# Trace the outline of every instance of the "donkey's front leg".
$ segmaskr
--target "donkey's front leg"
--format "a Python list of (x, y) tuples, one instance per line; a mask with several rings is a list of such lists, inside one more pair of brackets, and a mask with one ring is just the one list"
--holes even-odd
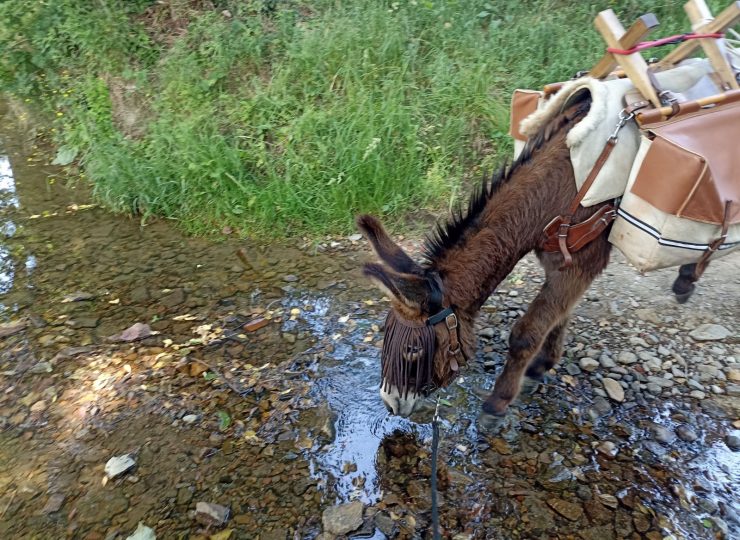
[[(511, 330), (508, 356), (503, 370), (497, 379), (492, 393), (483, 404), (484, 413), (498, 415), (504, 414), (508, 406), (519, 393), (523, 375), (535, 355), (542, 347), (549, 334), (555, 330), (557, 326), (566, 321), (568, 315), (595, 276), (581, 271), (576, 267), (563, 271), (549, 272), (544, 286), (525, 314), (514, 326)], [(557, 341), (563, 338), (556, 333)]]
[(554, 367), (560, 360), (562, 356), (564, 340), (569, 319), (567, 316), (564, 320), (557, 324), (548, 334), (541, 348), (529, 365), (526, 371), (526, 376), (534, 380), (542, 380), (545, 373)]

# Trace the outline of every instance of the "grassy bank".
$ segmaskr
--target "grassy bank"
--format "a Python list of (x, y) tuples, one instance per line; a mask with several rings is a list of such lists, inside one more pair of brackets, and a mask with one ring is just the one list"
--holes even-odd
[[(679, 3), (673, 1), (573, 2), (550, 0), (509, 1), (441, 0), (382, 1), (172, 0), (156, 3), (149, 0), (0, 0), (0, 89), (38, 102), (50, 115), (59, 152), (56, 161), (77, 168), (92, 182), (97, 197), (114, 210), (175, 218), (191, 231), (204, 232), (230, 226), (248, 234), (315, 234), (350, 230), (353, 213), (363, 211), (398, 217), (418, 207), (443, 208), (458, 195), (465, 178), (508, 152), (508, 100), (513, 87), (536, 87), (592, 66), (603, 47), (590, 22), (599, 10), (612, 6), (626, 22), (649, 10), (659, 15), (662, 36), (689, 28)], [(717, 12), (726, 1), (709, 2)]]

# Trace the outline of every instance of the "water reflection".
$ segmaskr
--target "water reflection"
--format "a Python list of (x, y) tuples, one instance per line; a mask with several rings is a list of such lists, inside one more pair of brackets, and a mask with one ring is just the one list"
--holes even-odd
[(15, 234), (16, 228), (14, 223), (7, 215), (10, 210), (18, 207), (18, 201), (15, 190), (15, 184), (12, 170), (9, 158), (5, 155), (0, 155), (0, 234), (3, 239), (3, 245), (0, 245), (0, 294), (4, 294), (10, 290), (12, 286), (15, 274), (14, 267), (10, 251), (9, 251), (4, 242)]

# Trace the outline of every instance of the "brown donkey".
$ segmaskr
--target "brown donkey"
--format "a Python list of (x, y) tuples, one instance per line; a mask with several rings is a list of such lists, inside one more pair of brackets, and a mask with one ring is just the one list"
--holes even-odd
[[(458, 212), (448, 224), (438, 226), (426, 244), (424, 264), (417, 264), (389, 237), (377, 219), (367, 215), (358, 217), (357, 224), (383, 264), (366, 264), (363, 271), (391, 298), (392, 306), (386, 323), (382, 359), (381, 397), (391, 413), (406, 416), (412, 413), (419, 397), (450, 383), (463, 365), (475, 355), (474, 321), (482, 305), (523, 256), (534, 250), (546, 272), (545, 283), (524, 316), (515, 323), (510, 333), (508, 356), (504, 367), (483, 407), (484, 413), (502, 415), (518, 395), (523, 375), (539, 378), (559, 361), (570, 312), (591, 283), (608, 264), (611, 245), (607, 240), (608, 230), (573, 256), (573, 265), (563, 269), (563, 255), (542, 252), (543, 230), (554, 217), (564, 213), (576, 195), (575, 182), (566, 141), (567, 132), (588, 113), (590, 102), (585, 99), (554, 119), (529, 141), (519, 158), (508, 168), (503, 168), (472, 197), (466, 213)], [(574, 224), (587, 219), (603, 205), (580, 208), (574, 217)], [(683, 290), (693, 286), (684, 276)]]

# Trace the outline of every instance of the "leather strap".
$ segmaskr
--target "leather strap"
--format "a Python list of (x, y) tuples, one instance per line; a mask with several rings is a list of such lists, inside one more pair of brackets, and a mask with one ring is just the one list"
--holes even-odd
[(464, 356), (461, 348), (458, 331), (458, 320), (452, 307), (447, 307), (438, 313), (428, 318), (427, 319), (427, 324), (433, 326), (444, 321), (449, 334), (449, 346), (446, 355), (450, 363), (450, 368), (455, 372), (459, 370), (459, 366), (458, 357), (464, 363)]
[[(616, 217), (616, 208), (611, 204), (606, 204), (586, 220), (577, 224), (572, 224), (566, 228), (567, 232), (565, 240), (568, 252), (577, 252), (600, 235)], [(561, 222), (562, 218), (567, 216), (556, 216), (545, 229), (545, 239), (542, 245), (543, 251), (550, 252), (556, 252), (561, 251), (560, 244), (563, 239), (559, 234), (561, 228), (564, 223)]]
[[(562, 270), (572, 265), (572, 257), (569, 246), (569, 236), (572, 230), (572, 223), (573, 217), (585, 195), (592, 185), (615, 146), (616, 142), (616, 137), (610, 137), (586, 179), (573, 200), (566, 214), (558, 216), (544, 229), (545, 239), (543, 246), (543, 251), (560, 251), (564, 259), (564, 263), (560, 269)], [(557, 244), (557, 249), (552, 249), (553, 242)]]
[(732, 201), (727, 200), (725, 204), (725, 209), (720, 237), (714, 240), (703, 254), (701, 258), (697, 261), (694, 273), (694, 279), (695, 281), (699, 279), (707, 268), (710, 258), (726, 240), (729, 227), (729, 221), (730, 209), (732, 205)]

